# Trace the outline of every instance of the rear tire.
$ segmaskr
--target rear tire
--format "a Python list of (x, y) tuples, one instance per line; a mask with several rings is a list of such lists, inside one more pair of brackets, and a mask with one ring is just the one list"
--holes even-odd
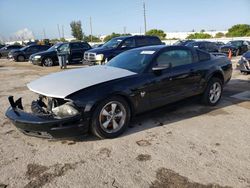
[(19, 55), (17, 58), (18, 63), (19, 62), (23, 62), (25, 59), (26, 58), (22, 55)]
[(211, 78), (204, 92), (202, 97), (202, 101), (205, 105), (212, 106), (213, 106), (217, 105), (221, 98), (222, 93), (223, 89), (223, 85), (221, 79), (214, 77), (212, 78)]
[(117, 137), (123, 133), (126, 129), (129, 123), (131, 115), (131, 112), (128, 104), (123, 98), (116, 96), (107, 99), (101, 102), (96, 108), (93, 113), (91, 124), (91, 130), (94, 135), (100, 138), (113, 138)]

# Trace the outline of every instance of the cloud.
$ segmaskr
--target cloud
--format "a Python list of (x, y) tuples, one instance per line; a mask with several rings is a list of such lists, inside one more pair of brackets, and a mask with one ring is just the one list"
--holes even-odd
[(27, 28), (26, 28), (19, 30), (16, 32), (11, 36), (11, 40), (25, 40), (34, 39), (34, 35), (32, 31)]

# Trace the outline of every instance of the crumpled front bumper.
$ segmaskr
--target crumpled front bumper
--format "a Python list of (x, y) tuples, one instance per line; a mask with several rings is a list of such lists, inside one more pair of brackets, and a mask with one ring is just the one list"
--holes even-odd
[(79, 114), (75, 116), (59, 119), (52, 116), (30, 113), (26, 112), (22, 109), (21, 100), (14, 102), (16, 103), (11, 103), (11, 107), (8, 108), (5, 115), (9, 118), (16, 127), (22, 132), (27, 135), (45, 138), (63, 138), (77, 136), (82, 135), (88, 132), (88, 121), (83, 119), (81, 115)]

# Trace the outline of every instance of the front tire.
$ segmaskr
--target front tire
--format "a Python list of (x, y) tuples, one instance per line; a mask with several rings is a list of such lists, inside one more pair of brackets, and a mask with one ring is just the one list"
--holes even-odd
[(126, 129), (129, 123), (131, 115), (131, 112), (128, 104), (124, 99), (120, 97), (115, 96), (107, 99), (103, 101), (98, 105), (94, 111), (92, 118), (91, 127), (92, 133), (96, 136), (103, 139), (104, 138), (113, 138), (117, 137), (123, 133)]
[(25, 59), (26, 58), (22, 55), (19, 55), (17, 58), (18, 63), (19, 62), (23, 62)]
[(50, 58), (45, 58), (43, 61), (43, 66), (48, 67), (50, 67), (54, 65), (54, 61)]
[(204, 104), (209, 106), (213, 106), (217, 105), (221, 98), (222, 93), (223, 89), (223, 85), (221, 79), (217, 78), (213, 77), (215, 78), (211, 78), (210, 81), (209, 81), (204, 93), (203, 92), (202, 100)]

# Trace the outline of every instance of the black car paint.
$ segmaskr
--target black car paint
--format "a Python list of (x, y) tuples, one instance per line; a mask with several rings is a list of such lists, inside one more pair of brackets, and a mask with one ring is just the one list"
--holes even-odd
[(7, 57), (9, 52), (12, 50), (19, 49), (23, 47), (24, 46), (18, 45), (8, 45), (0, 49), (0, 58), (3, 57)]
[[(77, 63), (82, 60), (83, 56), (85, 51), (91, 49), (91, 47), (88, 43), (84, 42), (69, 42), (70, 53), (69, 58), (69, 63), (73, 63), (77, 62)], [(43, 52), (32, 54), (34, 55), (30, 56), (29, 60), (32, 64), (37, 65), (43, 66), (43, 61), (47, 58), (51, 58), (53, 61), (55, 66), (59, 64), (58, 61), (57, 51), (55, 50), (48, 50)], [(82, 43), (88, 46), (88, 48), (84, 49), (82, 48), (72, 49), (72, 45), (75, 44), (79, 44), (77, 43)], [(42, 56), (38, 59), (33, 58), (38, 55)], [(58, 47), (58, 48), (62, 45), (67, 43), (61, 43)]]
[(32, 54), (48, 50), (51, 47), (47, 45), (37, 45), (32, 44), (27, 46), (26, 45), (25, 49), (20, 48), (22, 49), (11, 50), (8, 55), (8, 57), (14, 59), (16, 61), (18, 61), (18, 57), (20, 56), (24, 57), (24, 60), (30, 59), (29, 58)]
[(232, 55), (237, 56), (237, 55), (241, 55), (249, 50), (250, 50), (250, 42), (248, 41), (238, 40), (234, 40), (236, 41), (231, 41), (228, 43), (233, 42), (238, 42), (242, 43), (238, 46), (236, 46), (232, 44), (227, 44), (220, 46), (219, 51), (219, 52), (227, 54), (229, 53), (229, 49), (230, 50), (232, 51)]
[[(210, 78), (215, 76), (221, 79), (223, 83), (227, 83), (230, 80), (232, 72), (232, 65), (230, 61), (227, 57), (215, 57), (211, 55), (211, 60), (200, 61), (196, 49), (190, 48), (183, 46), (171, 46), (167, 47), (161, 46), (156, 46), (154, 47), (145, 47), (136, 50), (153, 50), (156, 52), (153, 59), (150, 64), (146, 67), (142, 73), (113, 80), (92, 86), (75, 92), (65, 97), (65, 100), (72, 101), (77, 108), (81, 110), (81, 117), (84, 123), (82, 126), (87, 129), (91, 120), (92, 114), (96, 106), (103, 100), (110, 96), (117, 95), (123, 97), (129, 104), (133, 116), (140, 113), (192, 96), (203, 93)], [(12, 120), (15, 125), (19, 128), (29, 132), (35, 132), (40, 129), (36, 127), (42, 127), (44, 132), (44, 128), (47, 127), (47, 132), (54, 137), (68, 136), (67, 130), (63, 136), (61, 131), (58, 136), (55, 130), (52, 135), (51, 129), (67, 121), (62, 118), (60, 123), (56, 124), (52, 121), (49, 124), (48, 120), (44, 120), (46, 127), (43, 122), (38, 122), (34, 129), (28, 124), (36, 124), (34, 120), (37, 120), (34, 113), (30, 117), (26, 114), (19, 116), (21, 109), (10, 107), (6, 113), (7, 117)], [(155, 60), (162, 51), (174, 50), (179, 49), (190, 50), (193, 55), (193, 63), (160, 71), (157, 73), (151, 70), (155, 66)], [(67, 129), (67, 127), (59, 126), (59, 127)], [(26, 122), (27, 126), (22, 123), (22, 122)]]
[[(95, 53), (96, 55), (100, 54), (103, 54), (104, 56), (103, 60), (110, 60), (114, 57), (123, 52), (129, 50), (136, 48), (145, 46), (160, 45), (162, 44), (161, 40), (156, 36), (149, 36), (145, 35), (147, 36), (124, 36), (114, 38), (116, 39), (120, 39), (121, 41), (121, 43), (115, 48), (110, 48), (112, 49), (106, 48), (102, 45), (101, 47), (94, 48), (90, 50), (89, 50), (86, 52)], [(122, 48), (122, 47), (126, 40), (130, 40), (128, 39), (134, 39), (135, 41), (135, 46), (133, 47), (128, 47)], [(137, 42), (140, 40), (144, 40), (145, 44), (141, 45)], [(85, 59), (84, 60), (87, 64), (89, 60)], [(152, 43), (151, 40), (155, 40), (155, 43)]]

